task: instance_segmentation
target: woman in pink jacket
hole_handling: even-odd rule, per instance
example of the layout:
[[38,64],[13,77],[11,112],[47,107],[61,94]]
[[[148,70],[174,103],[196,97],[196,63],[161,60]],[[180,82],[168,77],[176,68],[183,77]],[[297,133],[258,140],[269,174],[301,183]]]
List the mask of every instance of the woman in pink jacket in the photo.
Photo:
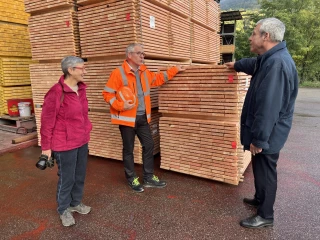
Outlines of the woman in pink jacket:
[[58,175],[59,177],[57,189],[57,196],[58,209],[63,226],[70,226],[76,224],[71,212],[77,212],[81,214],[87,214],[91,211],[91,207],[84,205],[82,201],[88,154],[88,145],[92,125],[88,117],[88,103],[86,95],[86,85],[82,82],[86,73],[84,62],[80,57],[68,56],[63,59],[61,63],[63,74],[58,82],[47,92],[42,109],[41,122],[41,142],[42,154],[49,156],[53,155],[56,160],[58,167]]

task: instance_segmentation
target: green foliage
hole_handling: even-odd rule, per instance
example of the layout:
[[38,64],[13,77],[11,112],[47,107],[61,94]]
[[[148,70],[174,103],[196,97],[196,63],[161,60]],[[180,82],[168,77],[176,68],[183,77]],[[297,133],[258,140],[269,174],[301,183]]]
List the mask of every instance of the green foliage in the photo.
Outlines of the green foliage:
[[301,83],[300,82],[300,87],[309,88],[320,88],[320,81],[311,81],[313,82],[309,81],[305,81]]
[[320,5],[320,0],[284,0],[280,1],[276,0],[260,0],[261,11],[254,13],[243,21],[245,23],[242,29],[240,24],[237,28],[236,51],[236,58],[239,59],[243,57],[252,56],[249,52],[249,46],[248,39],[256,22],[260,19],[270,17],[276,17],[285,23],[286,27],[285,40],[286,40],[288,49],[294,60],[298,69],[301,84],[306,80],[311,81],[320,81],[320,17],[319,13]]
[[259,11],[247,11],[244,13],[242,13],[243,17],[243,21],[237,21],[236,32],[236,44],[235,59],[238,60],[245,57],[251,57],[256,56],[255,54],[250,52],[249,38],[255,26],[255,23],[261,18],[259,14]]

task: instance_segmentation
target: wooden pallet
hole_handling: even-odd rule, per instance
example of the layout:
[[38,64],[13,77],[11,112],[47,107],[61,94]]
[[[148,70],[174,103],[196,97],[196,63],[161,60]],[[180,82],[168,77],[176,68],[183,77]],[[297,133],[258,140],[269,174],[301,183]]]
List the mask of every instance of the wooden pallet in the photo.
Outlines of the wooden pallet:
[[27,134],[28,132],[32,132],[36,130],[36,125],[35,118],[34,116],[26,117],[11,117],[8,115],[1,115],[0,118],[0,130],[12,132],[22,134]]

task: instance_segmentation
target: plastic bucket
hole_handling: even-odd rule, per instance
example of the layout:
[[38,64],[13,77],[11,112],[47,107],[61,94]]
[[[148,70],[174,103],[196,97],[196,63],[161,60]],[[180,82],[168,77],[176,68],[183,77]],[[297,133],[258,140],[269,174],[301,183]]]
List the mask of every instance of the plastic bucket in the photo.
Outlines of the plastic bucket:
[[19,113],[21,117],[26,117],[31,116],[31,113],[30,102],[19,102],[18,105]]

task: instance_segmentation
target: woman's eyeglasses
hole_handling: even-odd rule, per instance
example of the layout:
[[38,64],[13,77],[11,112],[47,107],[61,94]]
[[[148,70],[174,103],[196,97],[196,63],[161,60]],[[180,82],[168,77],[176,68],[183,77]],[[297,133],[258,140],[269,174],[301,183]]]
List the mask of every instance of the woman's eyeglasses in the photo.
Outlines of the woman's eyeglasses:
[[74,69],[78,69],[83,71],[83,72],[87,69],[84,67],[73,67]]

